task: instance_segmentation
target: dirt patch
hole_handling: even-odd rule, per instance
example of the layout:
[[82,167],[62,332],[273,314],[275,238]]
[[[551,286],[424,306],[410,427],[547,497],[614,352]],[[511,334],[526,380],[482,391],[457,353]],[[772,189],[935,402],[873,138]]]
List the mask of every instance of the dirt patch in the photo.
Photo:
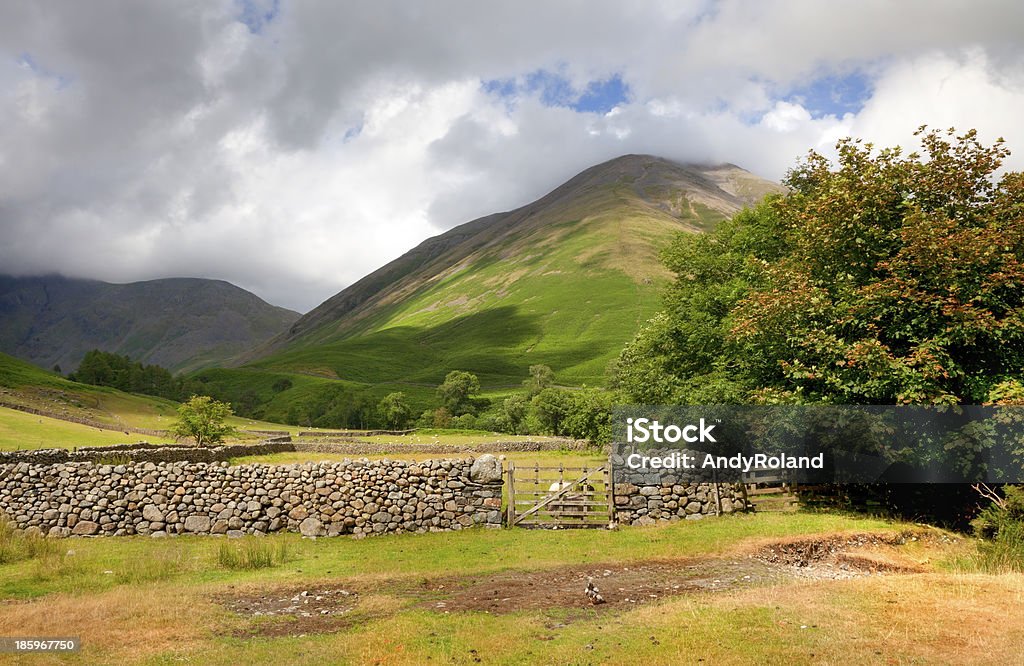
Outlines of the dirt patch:
[[800,578],[843,579],[890,573],[924,573],[927,568],[901,555],[896,547],[910,542],[932,538],[926,533],[902,532],[898,533],[872,533],[796,539],[776,542],[762,547],[753,554],[753,558]]
[[[439,612],[464,611],[481,611],[499,614],[528,610],[567,609],[587,609],[602,610],[633,607],[651,603],[663,598],[687,593],[727,589],[743,585],[762,584],[778,577],[769,564],[748,558],[741,560],[724,560],[650,561],[620,565],[567,567],[525,572],[509,572],[468,580],[464,578],[450,578],[426,582],[424,588],[438,597],[423,604]],[[588,582],[592,582],[605,602],[595,604],[585,593]]]
[[[533,571],[508,572],[471,579],[453,577],[424,582],[424,591],[437,596],[422,604],[439,612],[480,611],[495,613],[553,609],[587,609],[600,610],[635,607],[673,596],[784,582],[795,578],[840,579],[895,573],[919,573],[928,569],[901,554],[896,547],[909,541],[927,538],[923,533],[895,533],[840,535],[779,541],[764,545],[745,557],[695,559],[568,567]],[[596,604],[584,592],[589,581],[593,582],[605,602]]]
[[251,624],[234,632],[237,637],[266,636],[289,636],[336,631],[366,619],[358,610],[359,596],[355,591],[335,587],[325,588],[294,587],[273,589],[259,594],[244,594],[222,595],[215,599],[221,604],[238,615],[254,620]]

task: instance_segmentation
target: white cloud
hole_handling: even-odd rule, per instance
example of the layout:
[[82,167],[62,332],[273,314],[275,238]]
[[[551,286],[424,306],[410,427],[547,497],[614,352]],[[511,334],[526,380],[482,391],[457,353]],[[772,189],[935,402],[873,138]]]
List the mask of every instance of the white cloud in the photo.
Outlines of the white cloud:
[[[441,229],[528,202],[594,163],[628,152],[649,152],[684,161],[728,161],[776,179],[811,147],[828,152],[836,139],[850,133],[882,145],[908,144],[916,125],[978,127],[985,142],[1005,135],[1020,169],[1024,138],[1018,119],[1024,109],[1024,6],[1010,1],[969,6],[956,2],[815,2],[621,3],[617,2],[507,3],[319,3],[282,1],[274,18],[240,22],[239,3],[194,1],[159,5],[104,3],[0,6],[0,272],[50,272],[119,281],[194,274],[230,280],[276,303],[305,310]],[[538,95],[520,90],[514,100],[482,91],[481,80],[523,78],[540,69],[561,73],[574,88],[619,73],[631,96],[604,115],[542,105]],[[822,76],[856,73],[871,81],[863,107],[850,114],[816,112],[807,100],[788,96]],[[273,8],[272,4],[253,9],[258,19]]]

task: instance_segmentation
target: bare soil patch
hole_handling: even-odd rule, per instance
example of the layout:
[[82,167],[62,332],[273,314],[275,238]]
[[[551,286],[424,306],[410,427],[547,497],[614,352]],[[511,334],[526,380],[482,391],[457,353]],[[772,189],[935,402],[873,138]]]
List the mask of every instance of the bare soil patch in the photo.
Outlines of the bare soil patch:
[[348,588],[334,587],[313,589],[307,586],[293,587],[270,589],[258,594],[229,594],[218,596],[216,600],[234,613],[255,620],[248,626],[233,633],[238,637],[263,636],[289,636],[337,631],[367,619],[357,611],[360,594]]
[[924,573],[928,568],[901,555],[897,548],[911,541],[921,541],[935,538],[928,532],[902,532],[898,533],[868,533],[808,538],[799,538],[774,542],[760,548],[753,553],[753,558],[775,567],[779,570],[801,578],[842,579],[889,573]]
[[[563,567],[534,571],[505,572],[476,578],[452,577],[424,582],[424,591],[437,596],[423,604],[439,612],[478,611],[493,613],[556,609],[587,609],[602,610],[634,607],[678,595],[784,582],[795,578],[842,579],[893,573],[920,573],[928,568],[898,554],[897,546],[926,536],[913,533],[889,534],[866,534],[804,538],[772,542],[745,556],[658,561]],[[593,582],[605,602],[596,604],[584,593],[588,582]]]
[[[709,560],[657,561],[558,568],[523,572],[507,572],[469,580],[462,578],[448,578],[425,583],[426,589],[440,597],[423,604],[440,612],[465,611],[481,611],[500,614],[529,610],[570,609],[587,609],[602,610],[633,607],[651,603],[663,598],[688,593],[726,589],[738,586],[762,583],[779,577],[769,564],[748,558],[740,560],[713,559]],[[586,586],[591,580],[605,602],[596,604],[585,594]]]

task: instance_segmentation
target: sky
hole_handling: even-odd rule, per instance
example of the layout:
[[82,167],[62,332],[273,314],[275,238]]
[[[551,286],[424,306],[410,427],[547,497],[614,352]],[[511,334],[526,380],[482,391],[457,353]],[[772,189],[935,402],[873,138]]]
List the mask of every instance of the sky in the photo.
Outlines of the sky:
[[627,153],[651,153],[683,162],[732,163],[777,181],[810,149],[830,155],[838,137],[855,136],[882,146],[913,147],[917,126],[976,128],[986,144],[1004,136],[1012,152],[1008,167],[1024,170],[1024,2],[762,0],[710,2],[564,0],[560,2],[229,0],[41,2],[0,4],[0,273],[31,275],[52,273],[117,282],[183,276],[229,280],[274,304],[304,312],[425,239],[471,219],[526,204],[593,164]]

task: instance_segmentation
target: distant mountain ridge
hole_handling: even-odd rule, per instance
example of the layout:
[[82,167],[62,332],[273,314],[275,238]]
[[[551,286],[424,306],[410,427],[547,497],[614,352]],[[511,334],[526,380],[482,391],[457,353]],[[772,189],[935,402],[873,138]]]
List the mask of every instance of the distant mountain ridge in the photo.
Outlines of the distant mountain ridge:
[[195,278],[173,278],[121,284],[54,276],[24,277],[0,276],[0,350],[48,369],[58,364],[65,373],[75,369],[85,353],[94,348],[126,355],[143,363],[160,365],[174,371],[188,371],[223,363],[233,356],[287,329],[300,315],[289,310],[270,305],[253,294],[225,281]]
[[658,306],[660,287],[668,276],[657,255],[676,232],[702,232],[782,187],[732,165],[686,165],[650,155],[626,155],[587,169],[538,200],[514,210],[473,220],[432,238],[333,296],[273,339],[240,358],[251,366],[367,382],[431,382],[450,368],[475,370],[500,382],[522,376],[530,363],[548,363],[568,381],[601,382],[606,364]]

